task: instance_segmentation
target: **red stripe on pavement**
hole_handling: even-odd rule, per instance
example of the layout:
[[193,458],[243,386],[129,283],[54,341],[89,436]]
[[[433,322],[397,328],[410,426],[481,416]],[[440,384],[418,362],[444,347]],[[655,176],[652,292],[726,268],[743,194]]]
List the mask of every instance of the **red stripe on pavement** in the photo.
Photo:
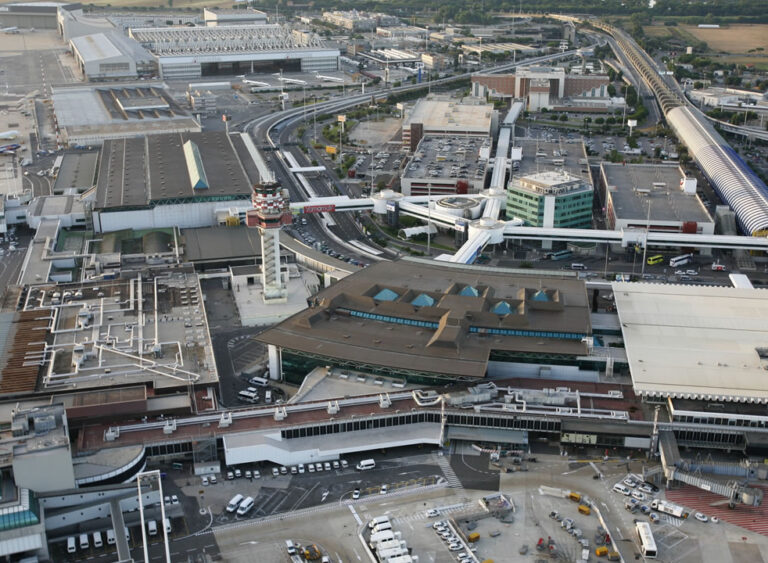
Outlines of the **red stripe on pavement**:
[[[721,520],[759,534],[768,536],[768,507],[764,505],[755,507],[738,504],[732,510],[728,508],[728,502],[723,503],[723,497],[689,485],[676,489],[666,490],[667,499],[673,502],[710,516],[716,516]],[[768,488],[757,486],[763,490],[768,494]],[[722,503],[716,506],[712,506],[713,503]]]

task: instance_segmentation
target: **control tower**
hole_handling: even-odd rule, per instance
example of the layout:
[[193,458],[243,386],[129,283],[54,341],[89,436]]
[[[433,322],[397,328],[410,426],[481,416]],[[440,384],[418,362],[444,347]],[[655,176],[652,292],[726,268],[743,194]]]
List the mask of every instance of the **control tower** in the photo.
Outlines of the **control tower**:
[[277,182],[254,184],[252,195],[253,209],[249,209],[246,214],[246,226],[259,229],[261,242],[262,260],[262,275],[263,299],[266,304],[275,303],[283,303],[287,301],[287,285],[282,274],[280,258],[279,234],[282,226],[291,224],[292,216],[289,207],[289,200],[288,191],[281,188]]

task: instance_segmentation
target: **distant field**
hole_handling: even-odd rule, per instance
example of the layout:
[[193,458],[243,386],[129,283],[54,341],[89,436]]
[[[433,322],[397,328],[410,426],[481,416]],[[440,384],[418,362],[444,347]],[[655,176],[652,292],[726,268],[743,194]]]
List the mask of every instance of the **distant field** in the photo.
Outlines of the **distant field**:
[[689,33],[701,41],[706,42],[711,51],[735,54],[744,54],[753,49],[762,48],[768,52],[768,25],[764,24],[749,25],[745,24],[734,24],[719,29],[699,28],[695,26],[678,26],[685,32]]

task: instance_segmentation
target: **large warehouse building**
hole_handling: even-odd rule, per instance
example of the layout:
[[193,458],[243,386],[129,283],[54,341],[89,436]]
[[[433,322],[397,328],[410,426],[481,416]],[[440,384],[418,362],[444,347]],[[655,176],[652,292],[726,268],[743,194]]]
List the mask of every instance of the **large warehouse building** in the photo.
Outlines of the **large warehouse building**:
[[93,210],[94,229],[99,232],[127,229],[142,229],[172,227],[189,228],[216,225],[218,212],[243,211],[251,207],[251,186],[258,181],[258,174],[240,135],[230,136],[223,132],[156,135],[138,138],[109,140],[104,143],[100,157],[96,195]]
[[97,145],[108,139],[117,139],[148,135],[200,131],[200,124],[174,101],[163,84],[144,82],[121,87],[107,86],[96,87],[88,86],[72,86],[54,87],[52,97],[55,117],[59,130],[59,143],[63,145]]
[[337,70],[340,52],[315,35],[293,31],[289,27],[280,25],[229,25],[208,27],[146,28],[130,29],[130,36],[156,56],[161,76],[167,79],[184,79],[217,74],[240,74],[245,72],[277,70],[281,69],[307,72]]
[[136,42],[131,40],[115,30],[75,37],[70,42],[73,54],[83,75],[90,81],[102,81],[120,79],[135,79],[139,77],[150,77],[157,74],[157,64],[153,56]]

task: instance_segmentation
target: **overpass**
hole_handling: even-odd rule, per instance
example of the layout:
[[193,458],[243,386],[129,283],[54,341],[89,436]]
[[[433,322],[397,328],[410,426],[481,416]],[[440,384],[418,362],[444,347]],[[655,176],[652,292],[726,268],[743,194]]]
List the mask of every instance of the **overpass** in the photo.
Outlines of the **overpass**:
[[675,248],[711,248],[768,252],[768,237],[756,237],[658,232],[641,230],[604,230],[526,227],[521,219],[502,220],[498,219],[504,207],[504,193],[489,189],[477,194],[449,197],[484,200],[482,218],[471,221],[436,208],[435,203],[447,196],[405,196],[391,190],[383,190],[368,198],[354,199],[344,196],[311,199],[305,202],[291,202],[290,207],[293,213],[316,213],[350,211],[369,211],[382,215],[387,213],[388,205],[396,203],[399,212],[431,223],[437,226],[467,233],[468,240],[456,253],[439,255],[438,260],[462,263],[471,263],[486,244],[498,244],[506,240],[527,240],[602,243],[627,247],[636,245]]

